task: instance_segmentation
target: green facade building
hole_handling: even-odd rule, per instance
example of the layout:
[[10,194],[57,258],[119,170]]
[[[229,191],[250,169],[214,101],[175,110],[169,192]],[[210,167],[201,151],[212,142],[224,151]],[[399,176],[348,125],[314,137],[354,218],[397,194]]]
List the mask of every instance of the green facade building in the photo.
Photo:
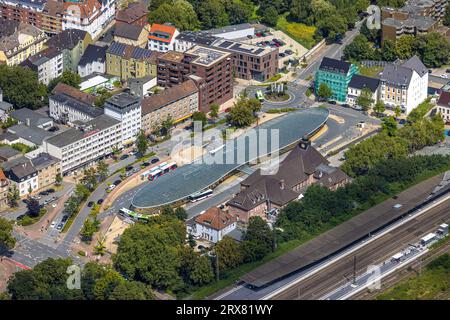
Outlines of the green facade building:
[[316,96],[318,93],[318,91],[321,84],[324,83],[331,89],[333,93],[330,99],[341,103],[345,103],[348,89],[348,85],[354,74],[358,74],[358,67],[350,63],[340,60],[333,59],[324,57],[322,61],[320,66],[315,75],[315,82],[314,86]]

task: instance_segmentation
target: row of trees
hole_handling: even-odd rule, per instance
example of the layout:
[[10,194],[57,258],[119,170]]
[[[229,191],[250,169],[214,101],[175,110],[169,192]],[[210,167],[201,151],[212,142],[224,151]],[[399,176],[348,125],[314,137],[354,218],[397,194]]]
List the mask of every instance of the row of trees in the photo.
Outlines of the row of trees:
[[[427,67],[439,67],[446,64],[450,61],[450,44],[446,37],[436,32],[415,36],[407,35],[400,37],[395,43],[390,40],[385,40],[381,49],[377,49],[374,41],[378,41],[378,36],[373,36],[373,31],[362,27],[362,34],[356,36],[352,43],[351,43],[344,48],[343,55],[343,59],[355,62],[365,60],[375,60],[394,61],[398,59],[404,60],[416,55],[420,58]],[[363,30],[368,30],[365,34]]]
[[150,5],[150,12],[148,16],[150,23],[161,23],[170,22],[181,30],[212,29],[210,28],[222,27],[231,24],[237,24],[249,21],[254,11],[254,5],[251,0],[204,0],[200,1],[196,0],[153,0]]
[[255,98],[250,98],[245,94],[241,95],[230,110],[227,116],[227,121],[231,124],[237,127],[245,127],[249,126],[254,123],[257,119],[257,113],[260,112],[262,106],[260,101]]
[[[395,121],[392,117],[388,117],[383,120],[383,131],[379,134],[351,147],[345,154],[347,159],[341,168],[349,175],[354,177],[365,174],[379,162],[386,159],[397,159],[405,156],[428,145],[433,145],[444,139],[444,124],[442,118],[438,114],[433,116],[429,119],[416,116],[413,114],[408,117],[407,123],[401,128],[397,129],[397,125]],[[423,105],[430,103],[426,100]],[[425,107],[418,106],[419,110]]]
[[[342,188],[333,191],[318,185],[309,186],[302,200],[293,202],[286,206],[281,212],[276,224],[284,232],[278,232],[279,241],[299,240],[305,241],[341,223],[381,201],[402,191],[415,181],[419,175],[435,174],[450,169],[450,157],[438,155],[405,157],[405,155],[400,157],[379,159],[365,174],[357,176],[353,181]],[[378,156],[379,152],[373,146],[372,153]],[[391,141],[385,141],[387,145]]]

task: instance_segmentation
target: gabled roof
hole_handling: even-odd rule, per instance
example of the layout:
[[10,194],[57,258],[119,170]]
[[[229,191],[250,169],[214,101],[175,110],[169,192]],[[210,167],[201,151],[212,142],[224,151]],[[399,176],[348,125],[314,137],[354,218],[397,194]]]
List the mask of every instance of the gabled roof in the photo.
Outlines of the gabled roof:
[[417,72],[419,75],[421,77],[426,74],[428,73],[428,69],[426,67],[419,58],[415,55],[409,59],[404,63],[402,65],[403,67],[411,69]]
[[95,61],[102,63],[106,62],[106,56],[107,46],[103,47],[91,44],[89,44],[80,60],[79,64],[80,66],[84,66]]
[[80,41],[83,41],[88,33],[85,31],[77,29],[67,29],[55,35],[48,40],[46,44],[47,46],[56,48],[61,49],[66,49],[70,50],[74,48],[78,45]]
[[38,156],[32,159],[31,160],[32,163],[34,167],[38,170],[44,169],[50,166],[59,162],[61,161],[47,153],[40,153]]
[[444,92],[446,91],[442,92],[440,96],[438,102],[437,100],[437,105],[441,107],[450,108],[450,92]]
[[234,223],[236,223],[237,219],[235,216],[228,213],[216,207],[211,207],[204,213],[200,215],[195,218],[195,222],[197,223],[216,230],[221,230]]
[[118,10],[116,16],[116,21],[121,21],[127,23],[132,23],[146,15],[147,15],[148,11],[146,7],[140,2],[136,2],[129,4],[129,5],[126,9],[122,10]]
[[362,89],[366,88],[370,89],[371,92],[375,92],[379,86],[380,80],[378,79],[368,77],[360,75],[354,75],[351,80],[348,86],[350,88],[354,88],[362,90]]
[[93,105],[96,99],[96,97],[90,94],[82,92],[76,88],[60,82],[55,87],[52,92],[52,94],[56,95],[57,94],[64,94],[73,98],[77,100],[79,100],[90,105]]
[[8,128],[8,131],[13,133],[22,138],[33,143],[38,146],[43,144],[44,139],[45,139],[54,135],[53,133],[40,128],[31,126],[31,127],[28,126],[24,124],[18,124]]
[[156,63],[156,58],[162,54],[159,52],[154,52],[150,50],[141,48],[136,46],[129,45],[117,42],[113,42],[107,49],[107,53],[119,56],[126,59],[146,60],[150,63]]
[[402,64],[390,64],[386,65],[386,66],[381,74],[381,80],[386,82],[392,85],[401,86],[408,86],[412,78],[414,71],[418,73],[420,77],[422,77],[429,72],[417,56],[414,56]]
[[319,68],[321,70],[329,72],[341,73],[345,73],[346,74],[350,70],[351,64],[345,61],[341,60],[334,59],[326,57],[324,57]]
[[[34,174],[37,172],[32,163],[29,159],[28,159],[12,167],[8,170],[11,173],[20,180],[21,179]],[[9,175],[10,177],[11,179],[11,175]]]
[[[162,24],[155,24],[157,23],[153,24],[150,30],[148,38],[152,40],[162,41],[163,42],[170,43],[177,29],[175,27]],[[162,38],[161,35],[165,35]]]
[[166,106],[174,102],[184,98],[198,92],[198,89],[195,84],[192,80],[189,80],[177,85],[167,88],[163,92],[156,94],[152,95],[143,99],[141,107],[142,107],[142,114],[143,116],[156,110]]
[[121,22],[118,22],[115,24],[114,35],[115,36],[128,39],[136,41],[137,40],[138,40],[144,28],[144,27],[138,25],[125,23]]

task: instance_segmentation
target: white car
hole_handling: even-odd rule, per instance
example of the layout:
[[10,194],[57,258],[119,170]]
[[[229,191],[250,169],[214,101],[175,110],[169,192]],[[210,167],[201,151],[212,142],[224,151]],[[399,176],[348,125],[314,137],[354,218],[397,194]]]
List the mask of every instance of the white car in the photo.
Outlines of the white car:
[[55,228],[56,224],[56,223],[57,222],[53,221],[50,226],[51,228]]
[[450,78],[449,77],[447,74],[443,74],[439,77],[446,79]]

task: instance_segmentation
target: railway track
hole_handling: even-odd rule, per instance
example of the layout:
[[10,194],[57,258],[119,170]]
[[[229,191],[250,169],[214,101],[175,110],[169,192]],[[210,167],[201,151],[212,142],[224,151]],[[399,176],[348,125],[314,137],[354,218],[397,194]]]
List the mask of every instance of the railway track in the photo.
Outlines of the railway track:
[[279,299],[294,300],[299,299],[303,300],[318,299],[347,282],[353,277],[354,263],[354,256],[356,256],[356,277],[365,272],[368,266],[381,263],[391,256],[407,246],[411,243],[415,243],[425,234],[436,229],[439,224],[450,220],[450,200],[448,200],[423,214],[413,219],[409,222],[393,230],[384,236],[372,242],[361,248],[354,253],[334,263],[322,270],[322,271],[307,278],[277,295],[272,299]]

